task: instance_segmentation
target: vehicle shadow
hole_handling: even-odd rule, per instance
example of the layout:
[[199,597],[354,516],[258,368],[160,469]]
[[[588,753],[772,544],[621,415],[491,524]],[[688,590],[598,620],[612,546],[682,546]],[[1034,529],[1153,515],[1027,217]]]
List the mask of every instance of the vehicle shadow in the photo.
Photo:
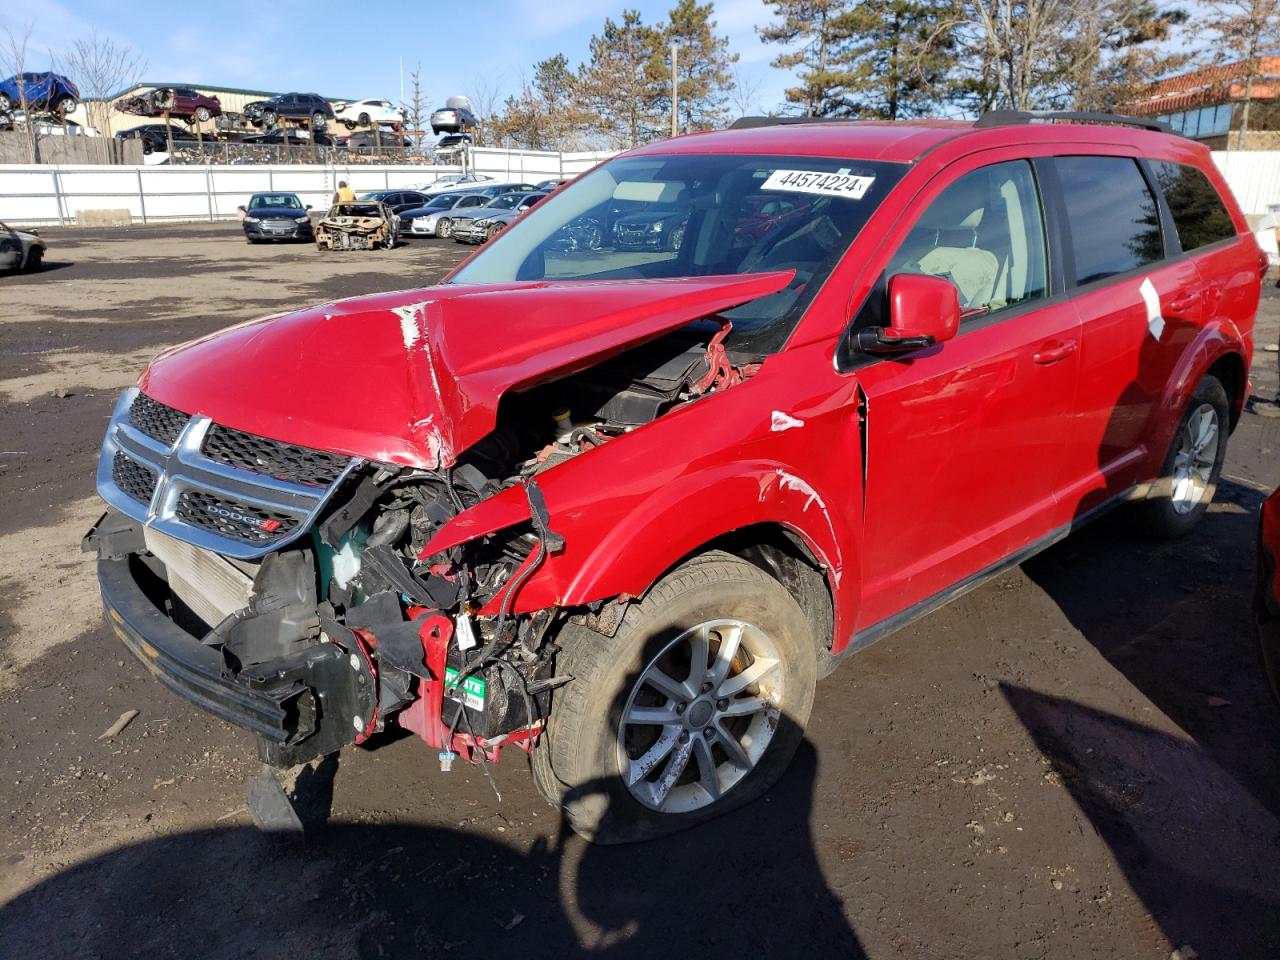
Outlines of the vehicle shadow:
[[1265,494],[1224,479],[1218,484],[1214,507],[1193,533],[1180,540],[1156,541],[1136,530],[1122,511],[1111,512],[1023,565],[1024,572],[1053,600],[1070,622],[1094,648],[1157,708],[1191,736],[1226,771],[1276,816],[1280,816],[1280,723],[1259,668],[1252,616],[1258,513]]
[[337,823],[307,834],[306,843],[281,840],[246,827],[171,835],[115,850],[57,874],[17,897],[0,912],[0,956],[31,958],[133,957],[242,958],[251,956],[364,957],[504,956],[535,958],[652,956],[655,951],[710,957],[812,955],[859,959],[865,956],[818,864],[809,823],[818,756],[806,741],[788,773],[765,798],[690,832],[633,846],[594,847],[579,839],[562,822],[554,835],[538,837],[526,848],[450,828],[407,824]]
[[1112,851],[1133,890],[1173,946],[1191,945],[1202,959],[1280,956],[1280,821],[1221,768],[1215,757],[1196,743],[1075,702],[1002,683],[1002,693],[1077,804]]

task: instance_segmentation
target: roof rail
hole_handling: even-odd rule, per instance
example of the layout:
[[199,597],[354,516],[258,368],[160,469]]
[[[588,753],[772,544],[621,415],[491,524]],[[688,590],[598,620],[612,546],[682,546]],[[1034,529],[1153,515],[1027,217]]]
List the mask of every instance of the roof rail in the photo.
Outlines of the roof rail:
[[1002,109],[984,112],[974,124],[976,128],[992,127],[1021,124],[1030,124],[1037,121],[1063,121],[1077,123],[1091,123],[1130,126],[1163,133],[1172,133],[1172,127],[1160,120],[1099,112],[1055,111],[1023,111]]
[[819,117],[815,116],[744,116],[732,122],[727,129],[749,129],[769,126],[814,123],[851,122],[854,118]]

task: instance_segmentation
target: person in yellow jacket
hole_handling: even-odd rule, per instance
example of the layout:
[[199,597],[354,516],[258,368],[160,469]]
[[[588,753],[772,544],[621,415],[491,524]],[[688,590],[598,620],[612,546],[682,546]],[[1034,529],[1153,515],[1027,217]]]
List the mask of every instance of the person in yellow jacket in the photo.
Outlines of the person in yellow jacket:
[[355,200],[355,194],[348,185],[346,181],[339,181],[337,190],[334,195],[333,201],[335,204],[349,202]]

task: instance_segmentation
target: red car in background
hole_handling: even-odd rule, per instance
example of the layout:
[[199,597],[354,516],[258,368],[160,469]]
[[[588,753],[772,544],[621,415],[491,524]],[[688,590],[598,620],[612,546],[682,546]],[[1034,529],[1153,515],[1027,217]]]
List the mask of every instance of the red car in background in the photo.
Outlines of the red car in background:
[[1258,575],[1255,610],[1260,650],[1265,676],[1276,702],[1280,705],[1280,488],[1264,504],[1261,512],[1259,542]]
[[[398,726],[422,737],[447,771],[457,757],[484,764],[513,748],[531,752],[535,784],[580,833],[602,843],[644,839],[686,828],[758,797],[779,778],[802,740],[819,680],[849,656],[1049,545],[1108,508],[1128,503],[1155,536],[1187,535],[1206,513],[1245,399],[1265,257],[1205,146],[1128,118],[993,113],[976,122],[818,122],[731,129],[649,144],[606,161],[530,210],[435,286],[340,300],[246,323],[162,353],[118,402],[102,446],[96,487],[111,509],[88,535],[110,624],[157,680],[255,735],[264,761],[288,768]],[[566,230],[607,223],[621,209],[627,226],[566,244]]]

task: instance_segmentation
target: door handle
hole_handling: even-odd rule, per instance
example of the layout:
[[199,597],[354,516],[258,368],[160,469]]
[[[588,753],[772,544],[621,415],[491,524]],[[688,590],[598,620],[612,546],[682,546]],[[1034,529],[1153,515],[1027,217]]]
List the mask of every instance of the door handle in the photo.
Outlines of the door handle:
[[1181,294],[1170,301],[1162,311],[1164,315],[1171,317],[1184,318],[1185,314],[1201,303],[1202,295],[1200,291],[1193,291]]
[[1078,348],[1078,344],[1076,340],[1061,341],[1057,340],[1050,340],[1041,345],[1039,349],[1033,356],[1033,361],[1040,365],[1047,365],[1059,362],[1075,354]]

